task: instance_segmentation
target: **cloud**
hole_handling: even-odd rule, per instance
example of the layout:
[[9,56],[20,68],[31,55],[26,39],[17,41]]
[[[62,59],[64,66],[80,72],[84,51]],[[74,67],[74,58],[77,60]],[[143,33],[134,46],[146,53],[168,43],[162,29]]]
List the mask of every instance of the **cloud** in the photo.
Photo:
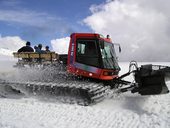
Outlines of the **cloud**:
[[100,33],[105,35],[110,34],[114,42],[121,44],[122,48],[122,53],[118,55],[120,56],[120,60],[127,61],[133,60],[142,61],[170,61],[170,54],[169,50],[170,46],[170,35],[169,37],[170,31],[169,32],[170,24],[170,17],[169,15],[170,9],[169,7],[170,1],[154,0],[149,0],[151,1],[145,0],[116,0],[114,1],[108,0],[104,4],[98,5],[94,5],[90,7],[91,15],[84,19],[83,22],[88,26],[95,32]]
[[21,37],[15,36],[11,36],[1,37],[0,35],[0,48],[8,49],[14,51],[18,50],[19,48],[25,45],[25,41],[20,38]]
[[63,38],[51,40],[51,45],[53,50],[60,54],[67,54],[68,52],[69,45],[70,37],[67,37]]
[[0,35],[0,60],[8,59],[12,57],[12,53],[15,52],[21,47],[25,45],[25,41],[20,38],[21,37],[16,36],[10,37],[11,36],[1,37]]

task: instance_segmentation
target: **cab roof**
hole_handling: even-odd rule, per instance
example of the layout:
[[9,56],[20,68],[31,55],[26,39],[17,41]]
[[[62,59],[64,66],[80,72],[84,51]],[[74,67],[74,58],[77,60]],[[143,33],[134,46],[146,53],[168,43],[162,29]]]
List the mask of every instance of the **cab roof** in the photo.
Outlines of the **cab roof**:
[[101,39],[107,42],[111,42],[110,43],[112,42],[110,38],[106,38],[102,35],[97,33],[72,33],[70,37],[70,38],[74,38],[72,37],[77,38],[96,38]]

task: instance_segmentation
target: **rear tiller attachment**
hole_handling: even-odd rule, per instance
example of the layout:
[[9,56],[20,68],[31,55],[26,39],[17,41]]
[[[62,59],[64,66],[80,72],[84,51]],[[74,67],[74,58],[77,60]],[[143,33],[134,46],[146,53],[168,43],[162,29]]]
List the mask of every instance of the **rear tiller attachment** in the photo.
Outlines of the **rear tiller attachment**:
[[[118,81],[119,85],[121,83],[125,85],[131,85],[128,87],[122,88],[118,91],[122,92],[131,91],[132,93],[136,93],[137,92],[142,95],[153,95],[164,94],[169,93],[169,91],[165,81],[165,77],[170,77],[170,67],[166,66],[156,65],[149,64],[145,65],[143,65],[140,67],[138,67],[136,62],[131,62],[129,68],[129,72],[119,77],[116,81],[116,84]],[[132,72],[134,75],[134,79],[136,81],[132,83],[127,81],[121,80],[123,78],[131,74]],[[131,71],[132,67],[134,67],[133,71]]]

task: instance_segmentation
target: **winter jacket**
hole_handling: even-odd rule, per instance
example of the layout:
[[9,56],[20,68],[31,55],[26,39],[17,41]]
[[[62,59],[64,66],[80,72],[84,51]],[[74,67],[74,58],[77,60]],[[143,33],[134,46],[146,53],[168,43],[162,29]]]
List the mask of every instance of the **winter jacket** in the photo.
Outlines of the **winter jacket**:
[[33,48],[29,46],[24,46],[17,51],[19,52],[34,52]]

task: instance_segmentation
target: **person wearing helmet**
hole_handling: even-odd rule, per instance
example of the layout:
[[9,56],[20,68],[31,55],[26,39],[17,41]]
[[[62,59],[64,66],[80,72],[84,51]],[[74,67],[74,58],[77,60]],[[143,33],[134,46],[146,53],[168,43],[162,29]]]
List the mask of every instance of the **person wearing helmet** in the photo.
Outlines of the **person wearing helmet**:
[[50,52],[49,47],[50,46],[46,46],[45,49],[46,52]]
[[19,53],[22,52],[34,52],[33,47],[32,49],[31,44],[28,40],[26,43],[26,46],[21,47],[18,51]]
[[35,50],[37,50],[34,52],[41,53],[46,53],[46,51],[42,50],[42,44],[38,44],[38,48],[37,46]]
[[35,53],[37,51],[38,47],[36,46],[34,46]]

